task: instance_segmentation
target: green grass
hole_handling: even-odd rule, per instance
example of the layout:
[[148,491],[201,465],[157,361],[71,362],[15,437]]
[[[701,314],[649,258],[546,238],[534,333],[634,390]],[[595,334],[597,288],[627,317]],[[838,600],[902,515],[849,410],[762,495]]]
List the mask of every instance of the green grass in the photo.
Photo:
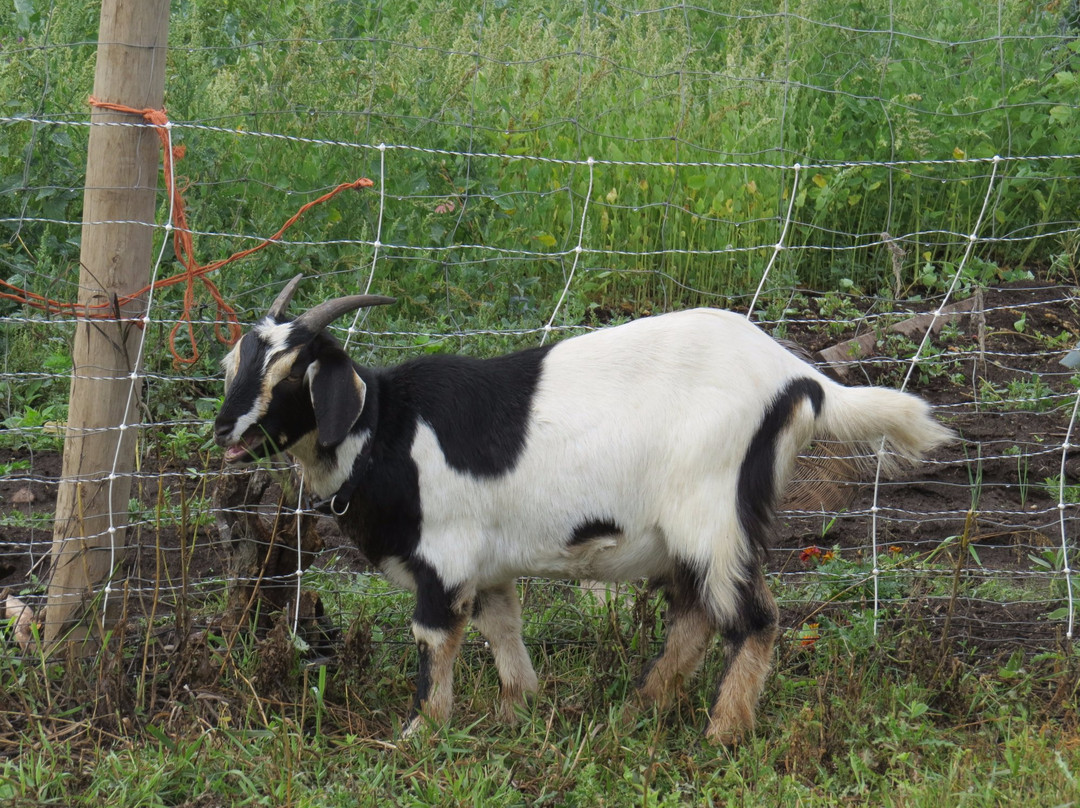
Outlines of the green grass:
[[[631,619],[606,620],[607,607],[581,605],[585,612],[583,641],[559,644],[532,637],[529,648],[541,674],[542,691],[514,726],[499,724],[488,712],[498,694],[490,653],[475,640],[467,645],[457,669],[458,709],[452,723],[422,738],[399,741],[395,734],[411,695],[401,666],[414,664],[412,651],[392,643],[376,644],[366,664],[304,669],[287,653],[277,676],[277,697],[253,697],[267,658],[281,653],[272,640],[236,644],[225,674],[195,681],[195,668],[158,670],[157,692],[141,704],[121,697],[123,657],[139,653],[138,643],[96,668],[97,682],[74,675],[44,677],[36,662],[0,658],[4,698],[0,798],[13,805],[213,806],[461,805],[656,806],[753,804],[937,806],[1074,805],[1080,797],[1080,741],[1076,719],[1080,659],[1072,651],[996,657],[953,650],[946,654],[916,624],[892,623],[888,636],[875,636],[869,616],[852,614],[844,628],[805,648],[791,636],[782,642],[753,736],[732,751],[702,741],[703,714],[722,660],[710,651],[702,674],[670,713],[623,719],[622,710],[641,660],[629,643],[637,631]],[[221,660],[221,645],[212,643],[189,651]],[[91,698],[77,698],[79,683]]]
[[1016,378],[1002,384],[995,384],[984,379],[980,380],[979,396],[988,410],[1009,411],[1024,411],[1043,412],[1056,409],[1067,411],[1071,409],[1075,397],[1069,393],[1057,394],[1038,374],[1032,374],[1027,378]]

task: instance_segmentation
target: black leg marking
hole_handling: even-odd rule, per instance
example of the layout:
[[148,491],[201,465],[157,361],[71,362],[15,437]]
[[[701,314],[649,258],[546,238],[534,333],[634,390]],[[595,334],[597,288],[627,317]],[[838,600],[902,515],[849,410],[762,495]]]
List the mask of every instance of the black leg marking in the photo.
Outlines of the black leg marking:
[[447,589],[434,569],[423,560],[414,557],[405,562],[416,583],[417,602],[413,621],[426,629],[446,631],[452,627],[457,619],[452,610],[452,604],[458,599],[459,589]]
[[453,665],[461,645],[468,616],[472,611],[472,598],[461,600],[461,589],[447,589],[432,568],[421,560],[413,559],[408,562],[417,585],[417,600],[412,627],[419,654],[419,669],[415,702],[415,713],[406,730],[406,735],[411,734],[422,726],[420,714],[438,724],[446,721],[451,715],[453,703]]
[[639,697],[644,701],[665,705],[671,695],[697,668],[715,633],[715,625],[702,599],[702,573],[690,565],[683,564],[662,585],[668,604],[666,619],[667,625],[664,645],[660,655],[646,665],[638,684]]
[[415,720],[419,715],[422,704],[429,699],[431,687],[431,652],[427,643],[418,641],[417,646],[419,658],[416,686],[413,708],[410,715],[410,721]]
[[810,400],[816,417],[820,413],[824,400],[824,392],[819,382],[810,378],[793,379],[777,396],[764,415],[762,421],[750,443],[740,469],[737,487],[737,509],[741,525],[752,543],[765,549],[778,495],[776,488],[776,443],[781,433],[788,425],[797,405],[805,398]]

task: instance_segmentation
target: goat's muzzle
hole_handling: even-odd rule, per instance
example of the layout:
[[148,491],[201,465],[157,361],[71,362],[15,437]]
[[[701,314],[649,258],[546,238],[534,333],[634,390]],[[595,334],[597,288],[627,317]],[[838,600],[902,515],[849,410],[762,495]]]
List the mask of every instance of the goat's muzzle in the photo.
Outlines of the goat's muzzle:
[[217,420],[214,426],[214,435],[215,443],[220,447],[227,448],[230,442],[230,437],[233,431],[235,424]]
[[214,436],[216,444],[225,450],[224,456],[225,462],[231,464],[240,462],[254,458],[252,450],[262,441],[263,435],[257,430],[248,430],[248,434],[243,435],[238,439],[234,439],[235,422],[223,422],[219,421],[215,423]]
[[269,439],[262,426],[257,424],[249,428],[238,438],[233,437],[236,426],[235,422],[215,422],[214,436],[216,444],[224,450],[224,459],[227,464],[238,464],[248,462],[277,453],[285,447]]

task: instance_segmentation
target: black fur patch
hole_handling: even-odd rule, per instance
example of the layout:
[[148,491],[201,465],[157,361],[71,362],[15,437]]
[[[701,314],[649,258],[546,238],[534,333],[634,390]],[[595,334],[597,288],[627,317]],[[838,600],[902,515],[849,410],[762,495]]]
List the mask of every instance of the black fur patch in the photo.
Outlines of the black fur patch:
[[227,435],[241,417],[253,409],[262,389],[262,369],[265,346],[255,335],[249,334],[240,340],[236,375],[226,393],[224,402],[215,422],[215,432],[219,435]]
[[429,698],[431,686],[431,650],[427,644],[422,642],[417,645],[419,659],[413,710],[410,719],[417,717],[424,702]]
[[622,531],[613,521],[604,519],[588,520],[576,526],[573,531],[568,544],[572,546],[585,543],[598,538],[620,535]]
[[418,471],[410,453],[416,429],[416,418],[395,387],[384,384],[379,372],[357,367],[367,387],[365,405],[354,431],[366,429],[371,431],[370,461],[361,474],[347,512],[338,518],[343,534],[353,539],[370,562],[378,566],[386,557],[396,557],[405,561],[411,559],[419,543],[422,520]]
[[751,563],[744,572],[744,580],[738,583],[738,601],[734,619],[721,627],[721,634],[729,644],[740,645],[749,636],[770,628],[779,621],[775,603],[770,596],[759,564]]
[[688,563],[680,562],[671,574],[658,582],[663,591],[670,609],[676,612],[688,612],[702,602],[702,585],[704,577],[703,571]]
[[775,490],[776,441],[781,433],[788,425],[796,406],[805,398],[810,399],[815,415],[819,415],[824,401],[824,392],[819,382],[810,378],[800,378],[791,381],[775,398],[766,412],[751,442],[740,468],[737,491],[737,511],[743,528],[752,543],[761,553],[765,550],[779,492]]
[[385,387],[394,389],[417,416],[433,429],[449,465],[457,471],[483,478],[498,477],[513,469],[525,446],[532,403],[542,370],[543,360],[551,346],[545,346],[485,360],[459,356],[441,355],[416,359],[385,372]]
[[428,630],[449,631],[460,620],[453,614],[453,604],[457,594],[456,590],[446,588],[436,571],[429,564],[414,556],[405,563],[416,583],[417,591],[416,606],[413,619],[416,624]]

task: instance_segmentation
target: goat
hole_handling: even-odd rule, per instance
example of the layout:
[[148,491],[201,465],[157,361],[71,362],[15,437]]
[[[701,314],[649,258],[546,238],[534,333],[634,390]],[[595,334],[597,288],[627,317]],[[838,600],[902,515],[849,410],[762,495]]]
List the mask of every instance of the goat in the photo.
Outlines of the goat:
[[292,320],[285,314],[300,277],[296,276],[224,360],[226,393],[214,429],[227,463],[243,463],[285,450],[303,466],[305,482],[374,565],[417,596],[412,629],[420,654],[415,703],[407,731],[448,719],[452,708],[452,668],[469,619],[491,644],[501,688],[501,713],[506,719],[539,684],[522,639],[520,602],[514,584],[522,576],[619,581],[646,578],[663,589],[668,602],[666,642],[659,656],[646,667],[637,689],[642,703],[666,704],[675,686],[695,671],[716,632],[726,641],[726,668],[708,718],[707,737],[729,745],[753,727],[756,705],[771,663],[779,616],[762,571],[774,510],[800,450],[813,439],[830,439],[867,452],[886,446],[910,462],[951,438],[952,432],[932,418],[927,404],[913,395],[876,387],[843,387],[795,356],[742,316],[717,309],[697,309],[653,316],[493,359],[433,354],[379,370],[358,365],[324,329],[338,317],[363,307],[392,303],[393,299],[362,294],[323,302]]

